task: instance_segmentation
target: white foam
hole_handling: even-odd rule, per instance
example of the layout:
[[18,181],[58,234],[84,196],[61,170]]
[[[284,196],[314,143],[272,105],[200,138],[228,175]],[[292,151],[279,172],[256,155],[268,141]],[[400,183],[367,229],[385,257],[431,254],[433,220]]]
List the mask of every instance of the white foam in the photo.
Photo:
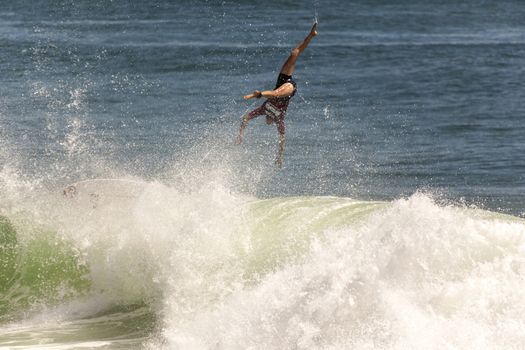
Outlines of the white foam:
[[255,284],[244,285],[204,308],[185,313],[179,312],[184,301],[167,296],[168,309],[164,333],[170,348],[225,348],[232,349],[261,348],[278,349],[287,348],[310,349],[320,348],[347,349],[516,349],[524,347],[525,311],[525,225],[521,222],[491,219],[464,209],[438,206],[424,195],[415,195],[409,199],[396,201],[392,206],[374,214],[364,222],[338,230],[327,230],[322,238],[316,240],[302,262],[288,265],[267,275]]

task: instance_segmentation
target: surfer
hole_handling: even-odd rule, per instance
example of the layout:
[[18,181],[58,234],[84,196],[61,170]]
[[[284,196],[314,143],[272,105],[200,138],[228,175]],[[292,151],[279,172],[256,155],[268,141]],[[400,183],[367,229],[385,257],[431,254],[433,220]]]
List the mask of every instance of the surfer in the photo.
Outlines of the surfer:
[[280,71],[275,89],[262,91],[256,90],[251,94],[244,96],[244,99],[259,98],[263,97],[268,99],[262,105],[243,116],[237,143],[242,144],[244,136],[244,131],[249,121],[261,115],[266,115],[266,125],[276,124],[279,134],[279,149],[276,160],[276,164],[282,168],[282,160],[285,144],[285,125],[284,121],[289,102],[294,95],[297,89],[296,84],[292,77],[298,57],[306,48],[310,42],[317,34],[317,20],[313,25],[309,34],[297,47],[293,49],[290,55],[283,65]]

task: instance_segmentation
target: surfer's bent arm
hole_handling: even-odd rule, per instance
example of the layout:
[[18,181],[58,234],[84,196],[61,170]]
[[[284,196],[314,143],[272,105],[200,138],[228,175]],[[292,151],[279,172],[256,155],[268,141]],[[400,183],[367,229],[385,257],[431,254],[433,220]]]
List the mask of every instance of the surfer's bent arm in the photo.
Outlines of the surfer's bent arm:
[[287,97],[292,95],[294,90],[294,86],[290,83],[285,83],[278,88],[274,90],[272,90],[260,91],[256,90],[251,94],[244,96],[244,99],[258,98],[262,97],[269,98],[276,98]]

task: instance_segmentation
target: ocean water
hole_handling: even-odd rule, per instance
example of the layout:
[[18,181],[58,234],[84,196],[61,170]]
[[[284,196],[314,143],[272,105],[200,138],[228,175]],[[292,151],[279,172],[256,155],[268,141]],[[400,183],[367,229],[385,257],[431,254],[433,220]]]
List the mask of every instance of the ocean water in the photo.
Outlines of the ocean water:
[[[523,349],[525,345],[525,192],[524,93],[525,67],[525,6],[519,1],[340,1],[332,0],[251,2],[247,1],[20,1],[0,1],[0,349]],[[286,116],[287,140],[283,169],[275,167],[278,133],[261,118],[250,121],[243,145],[234,145],[242,115],[262,101],[243,101],[242,96],[256,89],[271,89],[281,66],[292,48],[306,36],[315,16],[319,21],[319,34],[299,59],[294,77],[299,87]],[[69,184],[75,184],[75,193],[63,193]]]

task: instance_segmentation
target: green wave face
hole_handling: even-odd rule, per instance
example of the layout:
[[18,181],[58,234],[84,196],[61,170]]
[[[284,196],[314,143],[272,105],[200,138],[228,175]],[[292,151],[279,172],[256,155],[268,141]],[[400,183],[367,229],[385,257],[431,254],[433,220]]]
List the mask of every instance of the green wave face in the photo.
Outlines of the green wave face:
[[276,270],[284,264],[298,259],[308,250],[312,239],[321,238],[324,230],[329,229],[336,229],[353,224],[366,217],[372,212],[387,205],[387,203],[357,201],[344,198],[330,197],[289,197],[254,201],[249,206],[247,222],[249,222],[250,242],[251,248],[245,257],[245,276],[249,279],[263,275]]
[[24,234],[24,239],[20,239],[14,226],[6,218],[0,217],[0,319],[8,319],[14,317],[16,311],[23,310],[42,303],[48,305],[56,304],[88,290],[91,282],[85,277],[88,271],[86,266],[81,263],[78,255],[67,242],[63,241],[51,232],[36,230],[29,228],[30,234]]
[[0,292],[3,296],[8,289],[11,281],[15,273],[16,267],[16,260],[17,254],[16,250],[17,246],[17,241],[16,232],[14,228],[6,218],[0,217]]

